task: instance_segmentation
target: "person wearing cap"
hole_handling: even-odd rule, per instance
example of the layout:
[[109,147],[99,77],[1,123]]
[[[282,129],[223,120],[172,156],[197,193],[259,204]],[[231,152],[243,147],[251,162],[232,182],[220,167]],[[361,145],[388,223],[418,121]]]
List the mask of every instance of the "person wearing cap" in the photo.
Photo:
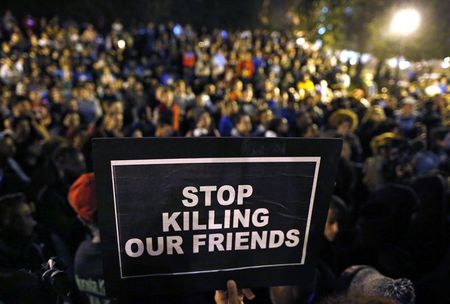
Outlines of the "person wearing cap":
[[[95,304],[99,303],[104,304],[117,303],[119,299],[111,299],[106,296],[101,245],[101,239],[100,232],[97,220],[97,203],[96,196],[95,177],[94,173],[85,173],[78,178],[72,185],[69,190],[68,199],[70,205],[78,215],[78,217],[83,224],[88,227],[91,233],[90,239],[82,242],[79,247],[75,255],[74,266],[74,271],[76,283],[81,296],[84,303]],[[193,294],[155,296],[152,299],[152,303],[193,303],[198,304],[211,302],[210,294],[199,293]],[[141,299],[132,298],[140,296],[129,294],[127,299],[120,299],[120,303],[133,303],[137,302],[141,303]]]
[[90,229],[91,238],[82,242],[79,246],[76,252],[74,262],[74,271],[76,283],[81,296],[86,303],[111,303],[111,299],[107,298],[104,286],[103,269],[100,242],[100,233],[97,224],[97,204],[95,188],[95,178],[93,173],[84,173],[71,186],[68,193],[68,200],[70,205],[77,214],[81,222]]
[[374,191],[380,188],[386,182],[383,177],[383,167],[385,162],[386,154],[386,148],[390,143],[393,139],[394,140],[401,138],[396,134],[392,132],[386,132],[374,137],[373,137],[370,143],[371,148],[372,152],[372,156],[367,158],[365,161],[363,169],[363,183],[367,186],[369,191]]
[[382,297],[394,301],[394,303],[403,304],[414,304],[416,298],[413,283],[409,280],[404,278],[394,279],[383,275],[373,267],[365,265],[356,265],[348,268],[340,275],[338,282],[338,291],[354,297],[360,295],[378,297]]
[[331,114],[329,118],[329,123],[330,127],[334,129],[338,136],[343,138],[344,140],[349,146],[351,150],[351,154],[350,157],[352,161],[357,162],[362,162],[363,153],[361,145],[358,137],[354,133],[358,126],[358,117],[352,110],[348,109],[339,109]]

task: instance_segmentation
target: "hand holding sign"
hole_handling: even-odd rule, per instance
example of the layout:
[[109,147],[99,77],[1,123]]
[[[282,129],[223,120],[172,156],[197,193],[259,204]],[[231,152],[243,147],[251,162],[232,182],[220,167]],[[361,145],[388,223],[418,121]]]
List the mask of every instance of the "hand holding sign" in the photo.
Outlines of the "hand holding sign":
[[215,293],[215,300],[216,304],[239,304],[243,303],[243,301],[244,297],[250,300],[251,300],[256,297],[250,289],[246,289],[238,290],[236,283],[234,280],[229,280],[227,283],[227,291],[219,290],[218,289]]

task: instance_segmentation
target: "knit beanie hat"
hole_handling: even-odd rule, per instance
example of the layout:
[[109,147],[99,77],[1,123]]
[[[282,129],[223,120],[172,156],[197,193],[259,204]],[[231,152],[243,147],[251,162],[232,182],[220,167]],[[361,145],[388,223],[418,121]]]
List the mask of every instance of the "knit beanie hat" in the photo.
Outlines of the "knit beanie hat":
[[69,202],[71,206],[78,215],[83,219],[87,221],[93,221],[95,213],[97,209],[97,204],[95,186],[95,178],[94,173],[87,173],[81,175],[72,185],[69,190],[68,197]]
[[415,293],[413,283],[409,280],[404,278],[394,279],[384,276],[375,269],[366,265],[359,265],[347,268],[340,276],[339,281],[341,288],[345,286],[347,294],[355,294],[367,296],[374,296],[385,297],[396,301],[401,304],[415,304]]

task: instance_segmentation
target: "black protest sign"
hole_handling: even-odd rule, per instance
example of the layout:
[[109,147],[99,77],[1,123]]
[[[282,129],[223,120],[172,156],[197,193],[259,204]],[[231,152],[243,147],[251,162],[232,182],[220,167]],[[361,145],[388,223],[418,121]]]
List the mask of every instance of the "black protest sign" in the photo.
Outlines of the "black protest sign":
[[118,296],[128,292],[160,293],[182,291],[211,290],[224,287],[227,279],[233,278],[242,286],[266,286],[307,282],[311,280],[316,258],[317,242],[322,232],[335,175],[341,142],[336,140],[270,139],[102,139],[94,141],[94,156],[107,293]]

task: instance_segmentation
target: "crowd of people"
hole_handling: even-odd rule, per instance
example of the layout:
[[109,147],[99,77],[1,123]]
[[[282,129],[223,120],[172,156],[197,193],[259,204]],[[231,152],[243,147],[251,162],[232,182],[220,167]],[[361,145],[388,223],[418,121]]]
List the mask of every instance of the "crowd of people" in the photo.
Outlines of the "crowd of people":
[[[100,236],[96,222],[96,207],[92,173],[91,139],[98,137],[326,137],[343,138],[343,145],[337,179],[324,233],[323,245],[315,279],[308,287],[286,286],[255,290],[255,303],[426,303],[449,303],[450,270],[448,192],[450,164],[450,90],[448,69],[437,79],[424,79],[413,75],[393,92],[379,84],[355,85],[347,63],[343,63],[331,53],[289,32],[279,32],[262,29],[235,31],[196,29],[188,25],[151,23],[127,29],[119,20],[100,30],[91,24],[27,16],[20,21],[8,10],[0,21],[0,302],[9,303],[33,302],[48,303],[57,297],[73,303],[113,303],[104,294],[100,249]],[[184,297],[177,303],[188,303],[188,298],[202,304],[198,297]],[[216,302],[226,301],[224,293],[217,293]],[[41,267],[52,256],[58,256],[58,260]],[[204,301],[211,302],[214,297],[207,295]],[[56,265],[65,265],[63,274]]]

